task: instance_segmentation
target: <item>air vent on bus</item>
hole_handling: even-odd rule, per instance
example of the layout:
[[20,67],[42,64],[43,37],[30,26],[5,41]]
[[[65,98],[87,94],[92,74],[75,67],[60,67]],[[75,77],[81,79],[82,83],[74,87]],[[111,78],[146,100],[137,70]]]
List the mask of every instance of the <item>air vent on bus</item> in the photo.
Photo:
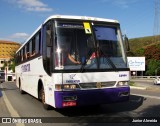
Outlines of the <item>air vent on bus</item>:
[[86,83],[81,83],[79,84],[81,88],[86,88],[84,89],[90,88],[88,89],[93,88],[99,88],[112,87],[116,84],[116,81],[112,81],[110,82],[100,82]]

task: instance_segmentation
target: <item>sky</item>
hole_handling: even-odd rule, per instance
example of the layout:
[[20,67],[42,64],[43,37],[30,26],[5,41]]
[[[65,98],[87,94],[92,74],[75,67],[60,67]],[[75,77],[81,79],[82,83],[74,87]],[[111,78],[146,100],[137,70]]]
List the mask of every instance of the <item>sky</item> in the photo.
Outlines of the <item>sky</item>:
[[90,16],[118,20],[120,23],[122,34],[126,34],[129,39],[148,36],[152,36],[154,32],[155,7],[154,0],[0,0],[0,40],[8,40],[17,42],[22,43],[37,29],[39,25],[43,23],[46,18],[52,15],[69,15]]

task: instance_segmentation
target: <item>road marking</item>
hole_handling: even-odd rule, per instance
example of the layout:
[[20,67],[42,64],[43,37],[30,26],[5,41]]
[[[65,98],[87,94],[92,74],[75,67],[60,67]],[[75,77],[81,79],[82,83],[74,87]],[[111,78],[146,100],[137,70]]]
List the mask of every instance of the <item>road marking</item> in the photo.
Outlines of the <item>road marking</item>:
[[[7,97],[4,91],[2,91],[2,95],[4,96],[2,96],[7,107],[11,115],[11,117],[20,117],[16,110],[14,109]],[[16,123],[16,126],[25,126],[25,125],[20,123]],[[1,88],[3,88],[2,84],[1,86],[0,84]]]
[[152,96],[148,95],[136,94],[130,94],[133,95],[138,95],[139,96],[151,98],[158,99],[160,100],[160,97],[158,96]]

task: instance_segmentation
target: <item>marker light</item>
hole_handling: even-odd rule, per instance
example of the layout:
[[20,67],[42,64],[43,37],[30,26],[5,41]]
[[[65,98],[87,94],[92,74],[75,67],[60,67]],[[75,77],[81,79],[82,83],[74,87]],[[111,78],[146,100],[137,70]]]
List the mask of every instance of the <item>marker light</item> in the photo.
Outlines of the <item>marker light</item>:
[[66,90],[75,90],[80,88],[78,84],[62,84],[64,85],[60,84],[56,84],[55,87],[55,89],[59,91],[63,89]]

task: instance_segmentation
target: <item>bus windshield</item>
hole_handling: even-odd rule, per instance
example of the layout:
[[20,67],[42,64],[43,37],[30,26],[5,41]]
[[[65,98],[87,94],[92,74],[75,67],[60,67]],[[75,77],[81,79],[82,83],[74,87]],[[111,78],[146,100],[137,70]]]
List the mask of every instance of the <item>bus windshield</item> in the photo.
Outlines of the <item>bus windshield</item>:
[[112,69],[123,68],[127,68],[125,58],[121,36],[119,27],[115,25],[116,26],[112,26],[105,24],[87,23],[86,27],[84,22],[72,22],[72,23],[56,21],[56,39],[54,49],[54,65],[56,70],[70,70],[74,69],[77,70],[81,70],[86,69],[84,70],[97,69]]

